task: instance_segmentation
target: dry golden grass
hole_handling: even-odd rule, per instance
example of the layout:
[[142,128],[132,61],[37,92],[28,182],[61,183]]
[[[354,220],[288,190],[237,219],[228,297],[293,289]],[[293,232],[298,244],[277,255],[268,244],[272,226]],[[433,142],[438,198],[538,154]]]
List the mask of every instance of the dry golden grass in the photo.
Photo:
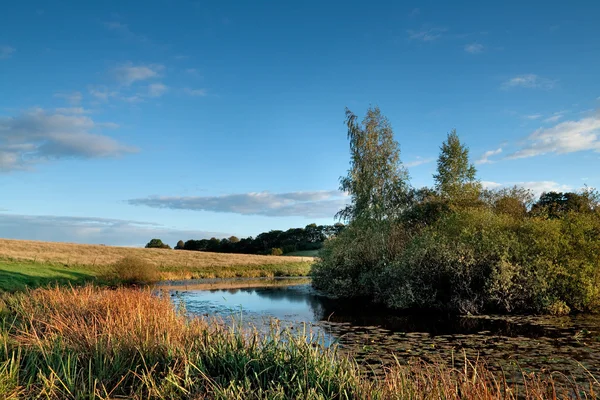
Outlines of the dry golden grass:
[[34,261],[42,263],[59,263],[68,265],[91,266],[103,266],[110,265],[125,257],[134,257],[159,267],[189,268],[247,266],[255,266],[281,264],[288,264],[298,262],[313,262],[313,257],[293,257],[232,254],[159,249],[132,248],[97,245],[89,245],[66,243],[0,239],[0,257]]
[[381,379],[369,379],[361,374],[356,363],[336,354],[334,349],[323,348],[301,334],[292,334],[274,325],[272,332],[242,331],[211,320],[187,318],[184,310],[174,308],[168,297],[153,296],[151,291],[121,288],[113,290],[89,286],[80,288],[51,288],[0,296],[0,309],[8,322],[0,326],[0,398],[40,398],[59,399],[82,398],[110,399],[119,398],[148,399],[292,399],[439,400],[529,400],[596,399],[600,384],[592,375],[588,384],[578,385],[567,377],[561,382],[548,375],[523,374],[521,385],[513,384],[479,364],[466,362],[464,369],[451,369],[442,365],[422,363],[391,367]]

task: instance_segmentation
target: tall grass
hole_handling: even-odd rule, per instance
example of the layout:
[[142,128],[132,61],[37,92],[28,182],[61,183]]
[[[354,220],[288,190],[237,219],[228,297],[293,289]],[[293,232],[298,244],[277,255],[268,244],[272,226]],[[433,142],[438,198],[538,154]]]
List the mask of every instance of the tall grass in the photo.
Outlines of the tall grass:
[[[113,290],[88,287],[41,289],[3,296],[1,302],[3,323],[0,338],[0,398],[103,399],[114,398],[199,399],[204,398],[239,399],[515,399],[521,395],[528,399],[563,398],[580,392],[567,385],[556,389],[552,380],[542,380],[534,376],[525,376],[526,390],[519,392],[476,365],[464,370],[448,370],[438,366],[422,365],[408,367],[398,366],[389,370],[384,378],[373,380],[366,379],[354,362],[338,355],[335,349],[322,347],[308,337],[309,333],[293,334],[276,326],[269,332],[243,331],[212,321],[186,317],[184,310],[173,307],[170,299],[153,295],[148,291],[122,288]],[[584,393],[589,398],[594,398],[593,386]]]

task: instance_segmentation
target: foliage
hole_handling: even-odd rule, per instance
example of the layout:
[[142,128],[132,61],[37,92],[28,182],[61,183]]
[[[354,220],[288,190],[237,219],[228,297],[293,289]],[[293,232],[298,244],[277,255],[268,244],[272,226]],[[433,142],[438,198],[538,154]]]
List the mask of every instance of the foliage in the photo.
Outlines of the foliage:
[[108,279],[112,279],[125,284],[142,284],[155,282],[160,280],[160,274],[156,266],[148,262],[143,259],[129,256],[130,257],[125,257],[114,263],[105,277]]
[[337,235],[344,229],[345,225],[341,223],[337,223],[333,225],[317,225],[313,223],[308,225],[304,228],[293,228],[286,231],[274,230],[259,234],[256,238],[250,237],[240,239],[234,236],[224,239],[219,239],[215,238],[198,240],[189,240],[183,244],[183,249],[188,250],[227,253],[250,254],[261,254],[265,255],[272,254],[270,249],[277,248],[281,248],[284,254],[300,251],[317,250],[321,248],[326,240]]
[[350,195],[352,202],[339,212],[338,216],[343,219],[349,221],[356,219],[371,219],[379,221],[395,216],[398,208],[404,203],[404,196],[407,190],[408,173],[400,161],[400,151],[398,143],[394,140],[393,133],[390,123],[381,113],[378,107],[368,109],[366,115],[361,124],[357,122],[358,117],[346,108],[346,123],[348,130],[348,138],[350,143],[351,167],[346,177],[340,177],[340,190]]
[[278,256],[284,255],[283,254],[283,250],[280,248],[272,248],[271,251],[271,255]]
[[120,289],[99,289],[90,286],[76,289],[60,288],[38,290],[3,296],[0,300],[4,321],[0,329],[0,398],[99,399],[123,398],[140,399],[382,399],[459,399],[472,400],[566,398],[595,398],[594,391],[598,391],[597,380],[585,388],[573,382],[558,384],[550,377],[524,373],[524,389],[519,390],[502,376],[493,375],[481,365],[466,362],[464,369],[450,369],[441,365],[418,363],[407,366],[398,365],[388,370],[380,380],[374,380],[362,375],[356,362],[341,356],[334,346],[325,348],[311,332],[295,334],[276,325],[263,334],[234,326],[228,327],[217,321],[188,318],[184,309],[175,309],[167,296],[159,297],[146,290]]
[[[463,313],[502,312],[560,313],[600,311],[600,195],[593,189],[567,193],[544,193],[536,203],[530,191],[517,187],[483,191],[468,157],[468,149],[453,130],[441,147],[435,189],[426,188],[403,190],[404,203],[401,208],[393,206],[385,219],[369,213],[367,218],[355,218],[342,233],[326,244],[317,263],[312,267],[313,285],[327,294],[340,297],[362,297],[398,309],[429,309]],[[357,154],[368,153],[369,144],[365,141],[351,142],[351,158],[354,162]],[[361,180],[367,181],[379,179],[377,170],[361,169]],[[360,209],[359,198],[354,195],[351,210]]]
[[455,129],[448,134],[446,141],[442,144],[437,162],[437,174],[434,175],[435,187],[439,194],[443,197],[451,199],[457,199],[467,197],[468,201],[472,201],[478,194],[480,187],[476,179],[476,169],[469,161],[469,149],[461,143]]
[[184,248],[185,244],[183,240],[179,240],[176,245],[174,249],[179,250],[185,249]]
[[171,248],[168,244],[164,244],[161,239],[153,238],[155,239],[151,239],[146,245],[145,248],[154,248],[165,249],[169,249]]

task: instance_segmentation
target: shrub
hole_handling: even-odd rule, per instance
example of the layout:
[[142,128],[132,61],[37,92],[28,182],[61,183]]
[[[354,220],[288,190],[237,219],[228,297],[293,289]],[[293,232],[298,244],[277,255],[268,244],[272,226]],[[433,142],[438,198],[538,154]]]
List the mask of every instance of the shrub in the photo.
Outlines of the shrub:
[[155,282],[160,280],[160,275],[156,266],[143,259],[135,257],[127,256],[118,261],[112,265],[109,271],[108,278],[118,281],[125,284],[142,284]]
[[153,248],[168,249],[172,248],[167,244],[164,244],[161,239],[155,239],[157,238],[153,239],[152,239],[146,244],[145,248]]
[[271,255],[278,256],[284,255],[283,254],[283,250],[280,248],[272,248],[271,251]]

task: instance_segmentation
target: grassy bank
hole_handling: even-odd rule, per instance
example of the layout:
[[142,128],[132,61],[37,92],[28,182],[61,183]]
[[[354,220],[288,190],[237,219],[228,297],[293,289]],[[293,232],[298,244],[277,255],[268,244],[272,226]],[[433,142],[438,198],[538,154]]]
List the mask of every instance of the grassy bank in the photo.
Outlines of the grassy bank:
[[202,319],[188,319],[166,299],[153,296],[147,291],[128,289],[108,290],[88,286],[75,289],[39,289],[25,293],[4,294],[1,302],[3,321],[0,342],[0,397],[5,398],[106,399],[110,398],[203,399],[442,399],[530,399],[563,398],[577,394],[595,398],[592,388],[599,389],[595,381],[588,387],[561,386],[536,375],[524,375],[526,385],[518,389],[474,364],[460,371],[433,365],[398,366],[387,371],[386,377],[376,381],[365,378],[353,361],[339,356],[334,349],[322,349],[303,334],[296,335],[274,328],[270,333],[242,332]]
[[179,279],[247,277],[298,276],[306,276],[309,272],[313,259],[309,257],[286,257],[215,253],[158,249],[148,249],[62,243],[25,241],[0,239],[0,289],[9,291],[22,290],[27,286],[36,287],[52,283],[66,283],[79,284],[99,279],[109,272],[113,265],[124,258],[134,258],[154,267],[157,271],[159,278],[164,280]]

